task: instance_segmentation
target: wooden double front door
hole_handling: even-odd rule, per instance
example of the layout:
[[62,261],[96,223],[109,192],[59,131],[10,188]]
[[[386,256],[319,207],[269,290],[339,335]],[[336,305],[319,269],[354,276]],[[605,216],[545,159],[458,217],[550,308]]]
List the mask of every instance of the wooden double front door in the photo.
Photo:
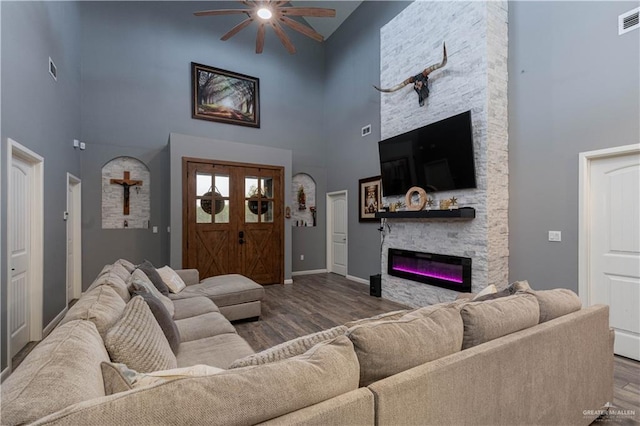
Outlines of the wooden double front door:
[[212,161],[183,157],[183,268],[198,268],[201,279],[217,275],[237,273],[244,275],[261,284],[283,283],[284,257],[283,178],[283,167]]

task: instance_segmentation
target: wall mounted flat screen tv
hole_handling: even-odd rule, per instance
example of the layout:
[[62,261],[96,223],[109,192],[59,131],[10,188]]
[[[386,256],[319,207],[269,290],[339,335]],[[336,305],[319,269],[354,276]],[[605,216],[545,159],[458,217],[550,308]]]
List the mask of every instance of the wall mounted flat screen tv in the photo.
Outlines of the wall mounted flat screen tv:
[[476,188],[473,142],[471,119],[471,111],[462,113],[394,137],[379,142],[380,163],[383,191],[383,196],[404,195],[412,186],[418,186],[428,192],[433,192],[460,189]]

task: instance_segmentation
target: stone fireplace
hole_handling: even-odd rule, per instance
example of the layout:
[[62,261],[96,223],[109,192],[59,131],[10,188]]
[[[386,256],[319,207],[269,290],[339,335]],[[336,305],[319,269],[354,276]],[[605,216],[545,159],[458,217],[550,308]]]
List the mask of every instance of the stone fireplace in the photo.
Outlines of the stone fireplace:
[[[457,197],[459,206],[476,208],[475,218],[467,220],[384,218],[381,267],[383,297],[415,307],[453,300],[461,290],[440,287],[411,280],[389,273],[389,249],[455,256],[470,259],[472,264],[470,282],[471,290],[476,292],[490,284],[506,284],[508,277],[508,196],[507,67],[508,23],[507,2],[416,2],[412,3],[380,30],[381,46],[380,86],[386,87],[394,86],[404,79],[441,60],[442,44],[446,41],[448,64],[429,76],[430,94],[423,107],[419,107],[416,93],[409,86],[397,92],[381,94],[381,138],[386,139],[471,109],[477,189],[440,192],[432,194],[436,201]],[[388,203],[401,199],[389,198],[384,201]]]

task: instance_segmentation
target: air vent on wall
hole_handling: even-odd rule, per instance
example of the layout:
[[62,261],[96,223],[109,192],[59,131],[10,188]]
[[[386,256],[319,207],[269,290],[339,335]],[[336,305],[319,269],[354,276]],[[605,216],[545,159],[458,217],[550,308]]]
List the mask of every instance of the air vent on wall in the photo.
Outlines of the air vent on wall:
[[619,16],[618,18],[618,22],[619,36],[630,31],[640,28],[639,18],[640,8],[636,8]]

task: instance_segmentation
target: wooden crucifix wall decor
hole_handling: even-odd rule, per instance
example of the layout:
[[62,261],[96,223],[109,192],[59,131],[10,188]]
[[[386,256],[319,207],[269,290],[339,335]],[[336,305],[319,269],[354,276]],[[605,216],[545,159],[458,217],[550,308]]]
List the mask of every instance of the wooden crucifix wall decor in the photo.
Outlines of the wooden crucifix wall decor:
[[132,157],[123,156],[114,158],[105,164],[102,169],[102,229],[132,229],[141,228],[145,229],[150,227],[150,172],[147,166],[141,161]]
[[129,203],[130,195],[130,187],[135,186],[142,186],[143,182],[140,180],[130,180],[130,171],[124,171],[124,179],[111,179],[109,183],[123,186],[124,194],[123,211],[123,215],[130,215],[130,201]]

